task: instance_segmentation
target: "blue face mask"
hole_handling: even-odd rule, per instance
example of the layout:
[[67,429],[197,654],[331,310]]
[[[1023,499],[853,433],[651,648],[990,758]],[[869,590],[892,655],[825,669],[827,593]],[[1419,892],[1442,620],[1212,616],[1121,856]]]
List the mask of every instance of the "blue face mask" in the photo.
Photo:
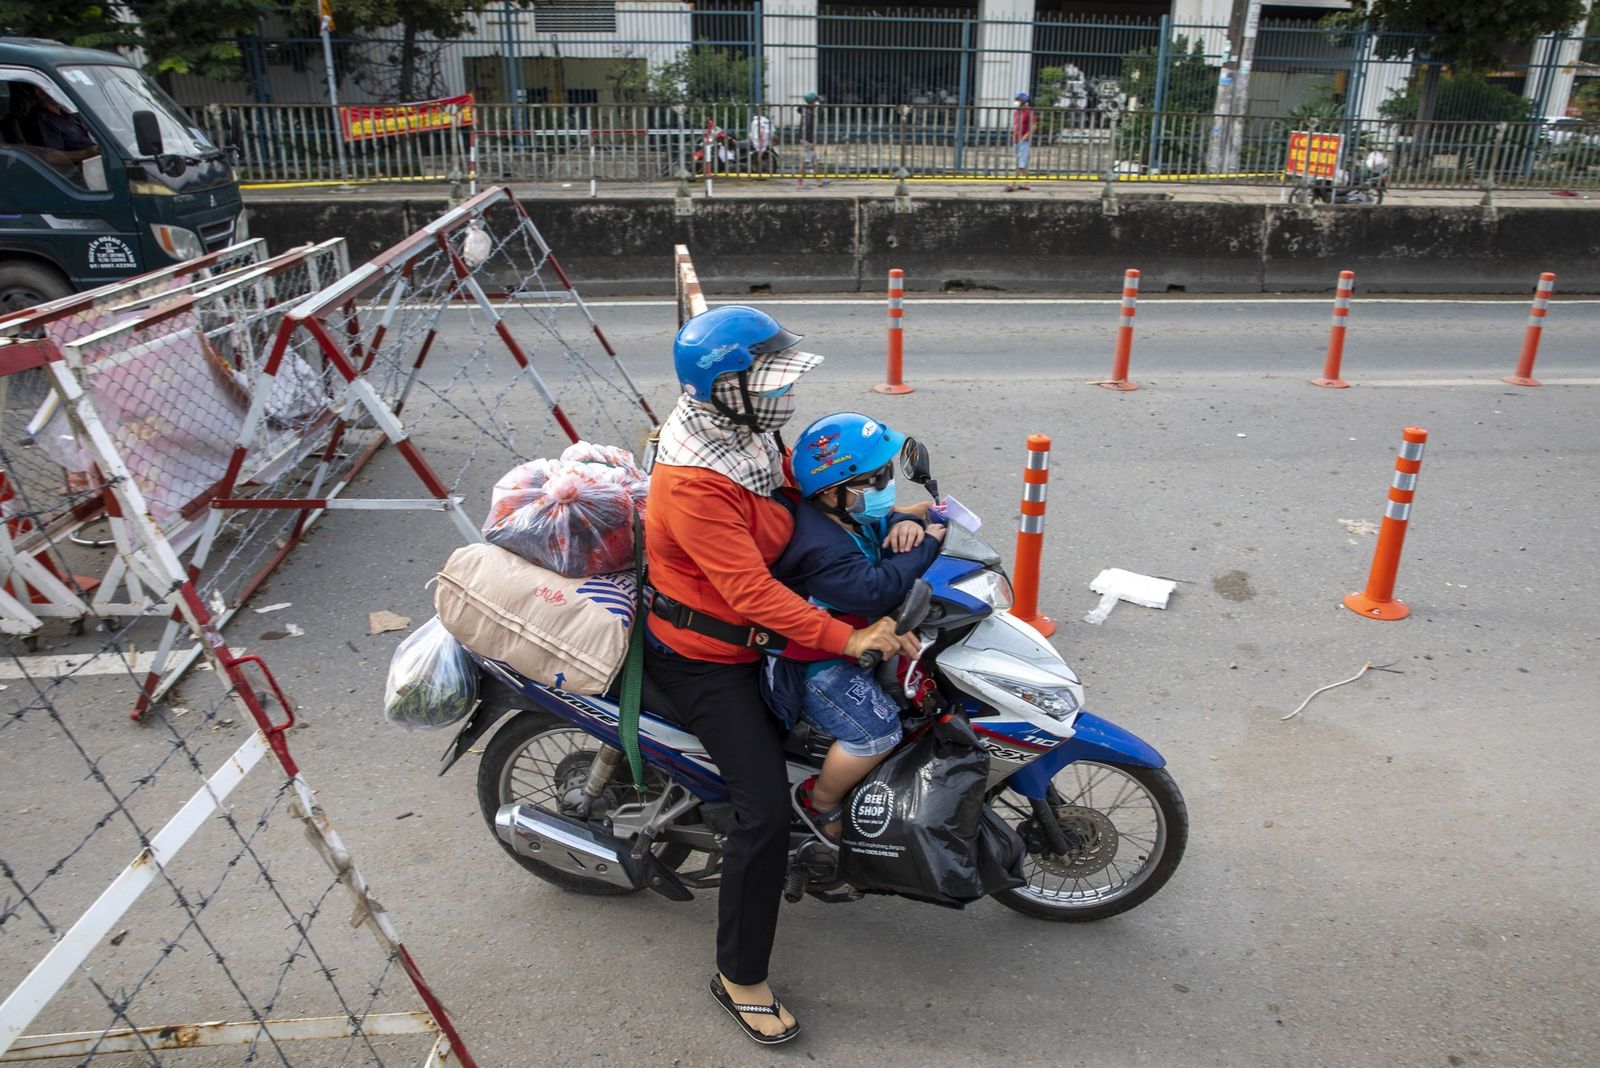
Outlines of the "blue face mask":
[[855,506],[850,509],[850,515],[859,522],[865,522],[886,518],[893,510],[896,498],[894,481],[891,479],[883,489],[867,489],[859,498]]

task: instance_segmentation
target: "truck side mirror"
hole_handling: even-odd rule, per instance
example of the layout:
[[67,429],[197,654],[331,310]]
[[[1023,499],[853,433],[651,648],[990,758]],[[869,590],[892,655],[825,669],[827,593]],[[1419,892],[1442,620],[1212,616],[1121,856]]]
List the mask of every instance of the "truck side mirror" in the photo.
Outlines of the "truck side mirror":
[[134,130],[136,147],[141,156],[152,157],[162,155],[164,151],[163,141],[157,116],[151,110],[135,110],[131,116]]

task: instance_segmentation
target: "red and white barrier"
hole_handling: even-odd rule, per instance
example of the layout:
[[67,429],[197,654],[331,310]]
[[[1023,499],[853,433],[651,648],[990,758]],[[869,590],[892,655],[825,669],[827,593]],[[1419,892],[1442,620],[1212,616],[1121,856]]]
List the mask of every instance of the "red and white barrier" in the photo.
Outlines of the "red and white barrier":
[[1554,273],[1546,272],[1541,274],[1536,290],[1517,367],[1513,374],[1503,377],[1502,381],[1515,385],[1536,387],[1542,384],[1532,376],[1534,364],[1541,339],[1543,326],[1556,277]]
[[1403,432],[1403,439],[1395,464],[1395,469],[1366,587],[1363,592],[1350,594],[1342,600],[1346,607],[1362,616],[1383,620],[1399,620],[1409,616],[1410,608],[1393,596],[1396,579],[1428,431],[1418,427],[1406,427]]
[[895,268],[889,271],[887,305],[887,353],[885,382],[873,387],[875,392],[887,395],[903,395],[913,391],[912,387],[903,382],[903,326],[904,273],[902,269]]
[[1121,301],[1120,324],[1118,330],[1114,360],[1110,379],[1097,383],[1100,387],[1121,391],[1130,391],[1138,389],[1128,378],[1140,280],[1140,270],[1128,269],[1125,273]]
[[1344,270],[1339,273],[1328,347],[1322,376],[1311,380],[1312,384],[1326,388],[1348,388],[1349,384],[1340,377],[1345,338],[1355,275],[1353,271]]

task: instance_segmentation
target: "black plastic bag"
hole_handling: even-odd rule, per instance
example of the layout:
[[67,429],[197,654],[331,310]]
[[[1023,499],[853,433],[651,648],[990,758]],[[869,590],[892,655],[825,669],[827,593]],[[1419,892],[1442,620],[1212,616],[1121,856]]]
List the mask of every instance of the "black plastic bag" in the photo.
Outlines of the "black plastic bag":
[[863,890],[894,893],[933,903],[957,907],[999,889],[1020,885],[1021,841],[984,803],[984,789],[989,769],[989,756],[964,718],[948,716],[936,721],[924,734],[879,765],[848,797],[841,841],[841,875],[850,885]]

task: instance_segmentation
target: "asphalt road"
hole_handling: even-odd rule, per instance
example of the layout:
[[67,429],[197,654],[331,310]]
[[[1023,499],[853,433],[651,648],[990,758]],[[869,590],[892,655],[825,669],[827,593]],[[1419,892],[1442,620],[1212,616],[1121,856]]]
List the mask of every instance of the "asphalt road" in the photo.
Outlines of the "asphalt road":
[[[731,1065],[1566,1065],[1600,1060],[1600,928],[1593,755],[1600,749],[1600,567],[1599,304],[1556,303],[1538,365],[1543,389],[1505,386],[1527,320],[1524,301],[1360,301],[1352,314],[1343,391],[1313,389],[1327,336],[1328,302],[1149,298],[1140,310],[1130,394],[1094,388],[1110,367],[1114,301],[909,300],[906,398],[880,398],[867,390],[881,376],[883,305],[870,301],[771,302],[828,362],[800,391],[803,419],[848,406],[869,411],[929,442],[942,486],[976,510],[1009,556],[1026,433],[1048,432],[1055,442],[1041,605],[1062,623],[1055,642],[1086,679],[1089,707],[1145,737],[1164,753],[1191,809],[1190,849],[1174,880],[1146,906],[1100,925],[1050,925],[984,902],[958,913],[893,899],[785,907],[772,980],[807,1032],[784,1051],[758,1051],[708,998],[715,900],[587,899],[542,885],[506,859],[479,820],[470,765],[433,777],[444,735],[394,731],[380,713],[386,662],[403,634],[366,635],[367,612],[386,608],[422,621],[432,612],[426,582],[457,540],[442,518],[384,513],[333,513],[256,598],[292,607],[236,625],[232,640],[266,655],[310,725],[291,736],[299,760],[482,1064]],[[1392,463],[1404,425],[1431,432],[1397,591],[1414,609],[1405,622],[1364,621],[1338,603],[1364,581]],[[669,304],[596,302],[594,313],[663,411]],[[1099,628],[1078,622],[1097,600],[1086,584],[1112,565],[1180,582],[1166,612],[1121,604]],[[411,483],[397,455],[384,453],[353,492],[400,497]],[[1309,693],[1371,662],[1395,668],[1321,695],[1295,720],[1281,721]],[[464,447],[447,426],[417,440],[441,458]],[[94,737],[108,749],[134,729],[111,719]],[[284,856],[305,851],[286,822]],[[274,640],[291,621],[306,633]]]

